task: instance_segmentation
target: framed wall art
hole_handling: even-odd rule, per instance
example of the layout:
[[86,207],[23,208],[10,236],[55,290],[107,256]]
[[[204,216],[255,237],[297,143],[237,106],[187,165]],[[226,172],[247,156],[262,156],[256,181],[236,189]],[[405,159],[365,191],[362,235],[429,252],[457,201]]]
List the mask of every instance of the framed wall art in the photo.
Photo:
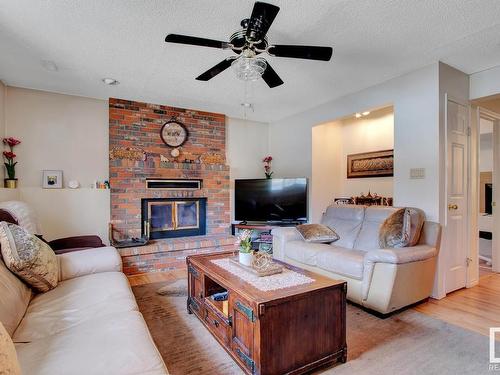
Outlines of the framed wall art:
[[369,152],[365,153],[353,154],[347,156],[347,178],[357,178],[380,177],[388,177],[393,176],[394,172],[393,170],[394,162],[394,150],[382,150],[384,151]]
[[42,187],[48,189],[58,189],[62,188],[63,180],[63,171],[61,170],[44,170],[43,172],[43,176]]

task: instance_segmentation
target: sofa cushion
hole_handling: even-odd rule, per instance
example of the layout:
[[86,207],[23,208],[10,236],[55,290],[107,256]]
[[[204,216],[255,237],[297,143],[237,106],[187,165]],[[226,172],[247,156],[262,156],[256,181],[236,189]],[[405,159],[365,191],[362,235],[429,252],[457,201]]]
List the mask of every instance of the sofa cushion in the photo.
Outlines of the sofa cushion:
[[98,316],[110,316],[123,312],[139,310],[126,277],[122,272],[103,272],[80,277],[60,282],[58,287],[46,293],[38,295],[31,301],[24,318],[19,325],[13,336],[14,342],[26,342],[56,334],[91,320]]
[[381,226],[379,233],[379,244],[381,248],[399,248],[411,246],[415,246],[418,242],[424,222],[425,216],[422,210],[414,208],[400,208],[387,217]]
[[0,320],[11,337],[19,324],[25,313],[31,298],[32,292],[24,283],[11,272],[9,271],[0,256]]
[[57,255],[59,262],[59,280],[61,281],[94,273],[113,272],[118,272],[122,271],[122,261],[120,255],[114,247],[98,247],[100,248],[95,248],[61,254]]
[[334,246],[329,246],[329,250],[317,253],[317,265],[318,267],[327,271],[335,273],[360,280],[363,278],[363,263],[365,252],[358,250],[345,248]]
[[333,205],[328,207],[322,218],[321,223],[335,230],[335,232],[339,235],[340,239],[334,243],[334,245],[346,248],[351,248],[353,247],[359,232],[365,215],[365,206],[347,205]]
[[371,206],[366,208],[364,220],[354,245],[354,248],[358,250],[368,251],[378,249],[380,249],[379,240],[379,231],[381,226],[388,216],[389,216],[398,209],[393,207]]
[[17,225],[4,222],[0,222],[0,239],[2,256],[6,266],[14,273],[35,289],[41,292],[45,292],[56,287],[57,285],[59,271],[57,258],[50,246],[23,228]]
[[338,234],[332,229],[326,225],[318,224],[301,224],[296,227],[297,230],[301,235],[305,242],[320,243],[331,243],[337,241],[339,238]]
[[27,343],[20,343],[16,344],[17,353],[23,374],[38,375],[45,375],[68,374],[74,375],[105,374],[146,374],[150,375],[167,374],[163,361],[156,348],[141,314],[136,311],[130,311],[107,315],[93,314],[94,319],[70,328],[57,334]]
[[302,240],[297,240],[288,242],[285,248],[285,256],[296,261],[312,266],[317,266],[317,258],[318,254],[322,252],[331,250],[331,246],[327,244],[311,243],[306,242]]
[[5,329],[0,321],[0,374],[11,375],[21,375],[21,371],[17,357],[16,351],[13,343],[10,336]]

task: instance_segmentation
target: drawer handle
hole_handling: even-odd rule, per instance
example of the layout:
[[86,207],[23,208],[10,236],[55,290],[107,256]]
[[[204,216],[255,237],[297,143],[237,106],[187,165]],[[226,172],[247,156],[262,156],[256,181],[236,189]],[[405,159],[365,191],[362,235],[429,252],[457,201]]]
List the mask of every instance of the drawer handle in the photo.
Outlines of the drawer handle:
[[200,292],[199,294],[199,298],[202,299],[203,299],[203,292]]
[[220,327],[219,326],[219,322],[217,320],[213,320],[213,323],[216,328]]

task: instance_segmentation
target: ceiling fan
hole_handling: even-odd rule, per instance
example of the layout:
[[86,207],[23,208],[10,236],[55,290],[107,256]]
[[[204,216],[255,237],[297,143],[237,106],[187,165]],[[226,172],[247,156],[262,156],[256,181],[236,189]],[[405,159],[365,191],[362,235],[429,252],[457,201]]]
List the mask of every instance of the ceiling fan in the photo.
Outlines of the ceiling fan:
[[238,54],[227,58],[195,78],[202,81],[208,81],[228,68],[233,66],[238,78],[245,80],[255,80],[261,77],[271,89],[284,83],[267,61],[258,55],[265,52],[271,56],[329,61],[332,55],[333,49],[329,47],[293,45],[284,45],[270,44],[266,35],[280,8],[274,5],[262,2],[255,2],[250,19],[243,19],[240,24],[242,28],[231,35],[229,42],[175,34],[166,35],[165,42],[202,46],[223,49],[230,49]]

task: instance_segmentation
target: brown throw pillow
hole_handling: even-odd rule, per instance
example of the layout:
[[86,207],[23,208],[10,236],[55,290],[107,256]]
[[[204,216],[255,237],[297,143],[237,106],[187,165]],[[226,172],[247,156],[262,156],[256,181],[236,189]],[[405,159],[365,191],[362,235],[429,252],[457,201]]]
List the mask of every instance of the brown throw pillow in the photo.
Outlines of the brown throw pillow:
[[425,220],[425,216],[422,210],[414,208],[401,208],[396,211],[387,218],[382,225],[379,231],[379,246],[382,248],[398,248],[415,246],[418,243],[423,225]]
[[319,243],[331,243],[336,241],[340,239],[340,237],[334,230],[327,226],[320,224],[301,224],[296,227],[297,230],[301,235],[306,242]]
[[9,270],[35,289],[41,292],[45,292],[57,286],[59,267],[56,255],[49,245],[48,245],[18,225],[0,222],[0,235],[1,253],[6,266]]

